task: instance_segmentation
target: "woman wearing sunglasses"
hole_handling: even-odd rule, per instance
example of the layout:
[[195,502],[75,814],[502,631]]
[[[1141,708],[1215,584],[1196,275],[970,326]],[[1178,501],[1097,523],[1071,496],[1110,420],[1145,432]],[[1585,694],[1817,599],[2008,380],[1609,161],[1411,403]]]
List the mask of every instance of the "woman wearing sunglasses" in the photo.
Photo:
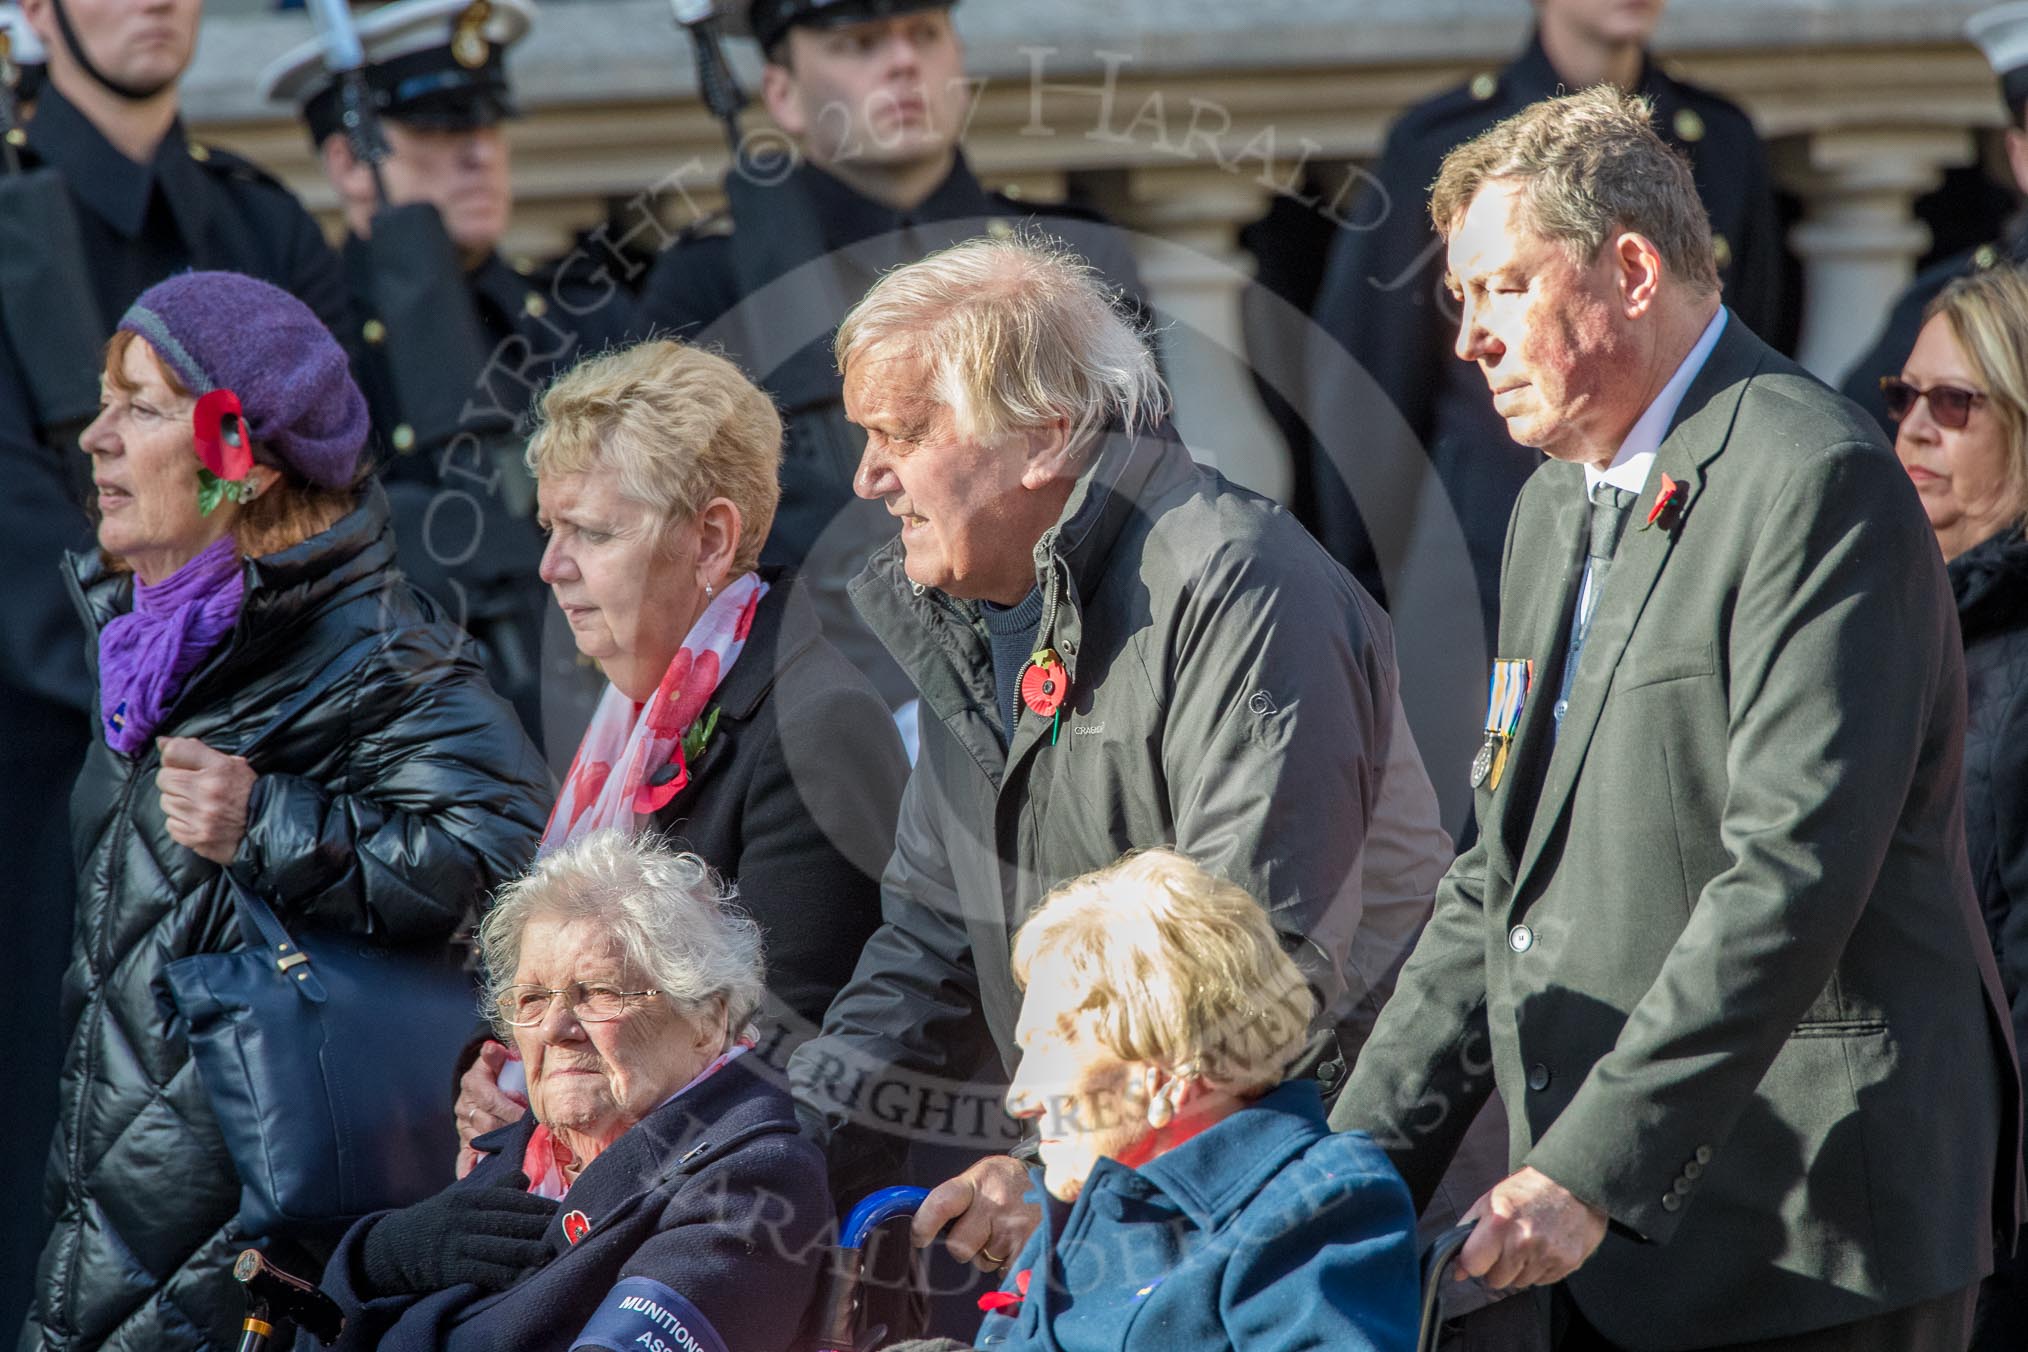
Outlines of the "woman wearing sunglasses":
[[[2028,272],[2004,267],[1960,278],[1934,300],[1900,377],[1881,381],[1887,409],[1898,425],[1896,451],[1918,491],[1945,558],[1960,617],[1969,697],[1965,746],[1967,831],[1970,864],[2012,1008],[2018,1047],[2028,1048],[2028,534]],[[1975,1349],[2028,1348],[2028,1256],[2002,1260],[1982,1293]]]

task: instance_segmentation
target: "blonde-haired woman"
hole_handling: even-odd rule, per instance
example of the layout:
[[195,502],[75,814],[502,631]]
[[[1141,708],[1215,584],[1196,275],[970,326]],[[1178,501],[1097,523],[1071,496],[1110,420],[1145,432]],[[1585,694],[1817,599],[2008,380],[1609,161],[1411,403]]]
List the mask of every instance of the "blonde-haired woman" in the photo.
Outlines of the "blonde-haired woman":
[[[892,847],[906,760],[888,710],[870,684],[824,638],[810,601],[790,574],[757,563],[778,502],[781,422],[769,398],[720,355],[676,341],[658,340],[586,360],[545,392],[527,458],[538,485],[539,520],[549,537],[541,568],[582,655],[598,663],[610,682],[577,751],[542,839],[545,852],[599,829],[660,830],[734,883],[767,939],[771,998],[762,1015],[765,1034],[811,1032],[880,920],[878,875]],[[490,1043],[464,1077],[458,1115],[468,1165],[471,1138],[519,1118],[524,1107],[498,1085],[508,1051]]]
[[1280,1347],[1407,1349],[1415,1343],[1418,1282],[1413,1211],[1405,1184],[1372,1141],[1360,1133],[1331,1134],[1315,1083],[1283,1077],[1303,1045],[1316,1000],[1256,901],[1174,851],[1139,852],[1051,892],[1014,938],[1014,971],[1026,990],[1016,1032],[1023,1058],[1007,1097],[1011,1113],[1038,1124],[1045,1201],[1042,1222],[1010,1265],[1006,1287],[981,1302],[989,1312],[977,1342],[998,1352],[1024,1348],[1190,1349]]
[[[2010,265],[1960,278],[1934,299],[1900,376],[1881,381],[1886,407],[1897,424],[1896,452],[1914,482],[1947,563],[1964,642],[1968,697],[1965,756],[1967,841],[1972,872],[2010,1003],[2018,1048],[2028,1049],[2028,538],[2022,529],[2028,513],[2028,274]],[[1978,1350],[2028,1347],[2028,1252],[2019,1258],[2001,1260],[1981,1295]]]

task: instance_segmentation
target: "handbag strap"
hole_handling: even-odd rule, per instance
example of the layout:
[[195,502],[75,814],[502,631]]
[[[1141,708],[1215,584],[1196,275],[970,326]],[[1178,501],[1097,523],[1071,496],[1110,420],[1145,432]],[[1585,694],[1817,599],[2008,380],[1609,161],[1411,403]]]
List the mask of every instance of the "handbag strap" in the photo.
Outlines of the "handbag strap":
[[[315,1004],[325,1003],[329,995],[312,966],[310,957],[294,939],[267,902],[226,867],[220,874],[239,914],[281,974],[306,999]],[[353,642],[283,702],[271,719],[238,748],[238,756],[251,760],[253,753],[356,670],[365,656],[385,640],[384,634],[371,633]]]
[[265,900],[228,870],[220,871],[242,921],[258,936],[260,946],[270,957],[277,969],[303,997],[313,1004],[325,1004],[328,995],[307,954],[296,942]]

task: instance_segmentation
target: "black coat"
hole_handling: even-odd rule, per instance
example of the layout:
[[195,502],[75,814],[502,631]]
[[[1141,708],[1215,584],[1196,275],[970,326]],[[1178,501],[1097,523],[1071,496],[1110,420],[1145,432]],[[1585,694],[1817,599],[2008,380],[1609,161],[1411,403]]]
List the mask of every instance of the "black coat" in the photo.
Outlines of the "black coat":
[[[1444,255],[1428,213],[1429,191],[1447,152],[1536,102],[1559,93],[1563,83],[1537,40],[1512,65],[1412,107],[1393,125],[1366,192],[1351,207],[1334,244],[1313,317],[1332,343],[1317,343],[1306,379],[1309,427],[1319,441],[1298,472],[1311,475],[1312,531],[1378,597],[1386,598],[1380,563],[1391,551],[1375,547],[1394,508],[1361,486],[1356,507],[1339,462],[1348,453],[1372,458],[1401,425],[1433,468],[1457,517],[1477,580],[1489,643],[1497,611],[1501,554],[1509,517],[1521,486],[1543,457],[1509,438],[1479,370],[1454,355],[1458,312],[1443,283]],[[1690,159],[1696,186],[1711,218],[1726,303],[1756,333],[1772,339],[1781,314],[1782,248],[1766,154],[1750,121],[1739,108],[1712,92],[1678,81],[1649,60],[1637,90],[1655,101],[1657,131]],[[1371,383],[1350,378],[1340,367],[1348,353]]]
[[[394,573],[384,496],[371,488],[358,508],[303,545],[246,562],[246,598],[226,644],[196,671],[158,730],[231,752],[267,727],[279,703],[365,635],[380,637],[351,678],[264,742],[234,875],[274,903],[285,921],[409,941],[445,937],[531,858],[549,796],[544,766],[467,654],[457,630]],[[101,1347],[187,1349],[231,1345],[243,1305],[226,1271],[247,1238],[234,1227],[239,1187],[182,1037],[165,1027],[155,986],[166,963],[242,943],[217,867],[170,839],[159,803],[155,744],[129,759],[94,738],[71,802],[79,888],[75,942],[64,984],[63,1017],[68,1040],[46,1196],[57,1222],[39,1265],[36,1305],[20,1347],[78,1352]],[[73,558],[77,603],[92,632],[131,606],[132,581],[82,554]]]
[[[43,1139],[55,1116],[54,1084],[59,1064],[58,982],[69,943],[71,892],[65,805],[95,721],[87,704],[94,691],[83,657],[84,633],[64,592],[61,569],[65,552],[89,547],[93,535],[74,488],[85,480],[85,458],[38,424],[21,354],[9,334],[16,324],[38,332],[37,315],[0,321],[0,463],[6,464],[9,488],[0,501],[0,656],[0,861],[0,875],[11,882],[5,913],[10,938],[0,958],[0,983],[13,994],[19,1023],[0,1062],[11,1085],[10,1118],[31,1139]],[[44,85],[22,154],[25,166],[59,171],[77,220],[76,250],[90,266],[73,308],[95,342],[108,338],[125,308],[147,287],[187,268],[232,269],[268,280],[304,300],[328,326],[342,329],[345,304],[337,260],[312,218],[280,183],[238,156],[188,140],[180,123],[173,125],[148,165],[128,161],[53,86]],[[28,1281],[39,1236],[25,1223],[0,1239],[0,1323],[8,1323],[29,1300]],[[0,1161],[0,1196],[31,1196],[40,1172],[33,1152],[16,1150]]]
[[[595,1314],[616,1322],[629,1346],[638,1334],[663,1332],[666,1346],[682,1347],[644,1313],[627,1319],[624,1302],[643,1295],[694,1323],[685,1301],[731,1352],[804,1352],[826,1252],[832,1208],[819,1149],[798,1135],[790,1099],[749,1054],[652,1112],[587,1167],[560,1204],[547,1236],[554,1256],[503,1293],[485,1294],[469,1283],[421,1296],[381,1296],[366,1285],[360,1253],[366,1234],[381,1217],[367,1217],[345,1236],[321,1283],[348,1316],[337,1352],[566,1352]],[[480,1139],[487,1154],[457,1189],[497,1183],[520,1167],[535,1122],[532,1116]],[[588,1226],[574,1241],[564,1226],[569,1216]]]
[[1971,867],[2011,1008],[2018,1051],[2028,1047],[2028,542],[2019,530],[2010,530],[1963,553],[1948,566],[1965,646],[1965,667],[1969,693],[1965,755],[1967,840]]
[[881,922],[879,875],[893,847],[900,798],[909,770],[895,726],[877,692],[824,636],[804,586],[771,569],[762,570],[771,587],[757,609],[746,646],[711,698],[720,718],[703,752],[690,767],[690,781],[655,817],[656,826],[683,848],[694,850],[739,887],[739,902],[762,926],[772,1007],[765,1018],[783,1021],[793,1039],[815,1030],[832,998],[850,977],[865,942]]
[[[1968,699],[1965,742],[1966,832],[1971,872],[1995,951],[2014,1028],[2017,1057],[2028,1048],[2028,539],[2016,528],[1989,539],[1951,561],[1948,568],[1964,641]],[[2028,1344],[2028,1236],[2010,1259],[2001,1255],[1983,1290],[1974,1352],[2010,1352]]]

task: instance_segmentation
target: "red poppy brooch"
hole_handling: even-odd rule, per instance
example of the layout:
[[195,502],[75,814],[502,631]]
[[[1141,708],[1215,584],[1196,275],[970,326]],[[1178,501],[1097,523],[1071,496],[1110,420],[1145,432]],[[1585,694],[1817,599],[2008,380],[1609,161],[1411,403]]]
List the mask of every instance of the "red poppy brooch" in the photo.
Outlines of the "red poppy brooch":
[[1675,480],[1666,473],[1661,473],[1658,493],[1643,525],[1643,530],[1659,524],[1664,530],[1673,530],[1680,519],[1687,493],[1682,482]]
[[255,496],[255,486],[249,476],[254,463],[241,402],[231,389],[215,389],[199,398],[193,413],[194,448],[200,461],[198,502],[201,513],[208,516],[224,500],[245,504]]
[[1060,725],[1060,711],[1069,691],[1069,679],[1063,663],[1053,648],[1043,648],[1032,654],[1019,682],[1019,690],[1024,705],[1037,716],[1052,720],[1051,741],[1054,745]]
[[1024,1269],[1016,1274],[1014,1280],[1015,1290],[997,1290],[978,1297],[977,1305],[980,1310],[988,1315],[1001,1314],[1011,1317],[1017,1316],[1030,1287],[1032,1269]]

